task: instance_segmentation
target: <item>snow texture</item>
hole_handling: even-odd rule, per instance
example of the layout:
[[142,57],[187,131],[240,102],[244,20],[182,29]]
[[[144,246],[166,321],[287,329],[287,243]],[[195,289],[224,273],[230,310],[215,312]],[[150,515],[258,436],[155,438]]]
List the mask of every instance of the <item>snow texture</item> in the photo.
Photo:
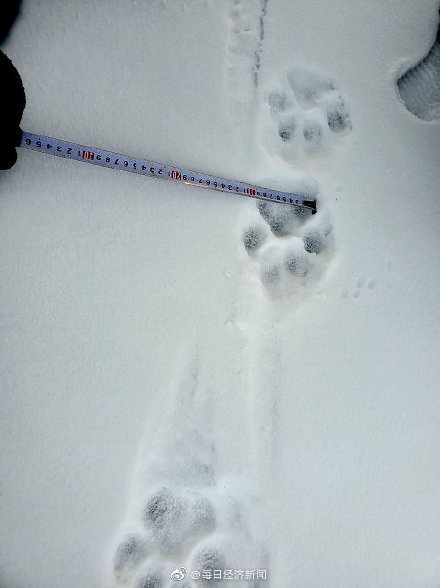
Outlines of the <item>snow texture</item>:
[[[117,172],[22,150],[15,168],[0,175],[1,417],[0,586],[17,588],[196,588],[200,586],[371,588],[435,588],[440,584],[439,417],[439,237],[440,128],[435,104],[436,50],[432,40],[438,25],[438,0],[348,2],[341,0],[106,0],[24,0],[22,15],[4,49],[21,72],[27,95],[23,129],[298,194],[317,200],[317,213]],[[217,570],[267,570],[267,579],[217,579]]]

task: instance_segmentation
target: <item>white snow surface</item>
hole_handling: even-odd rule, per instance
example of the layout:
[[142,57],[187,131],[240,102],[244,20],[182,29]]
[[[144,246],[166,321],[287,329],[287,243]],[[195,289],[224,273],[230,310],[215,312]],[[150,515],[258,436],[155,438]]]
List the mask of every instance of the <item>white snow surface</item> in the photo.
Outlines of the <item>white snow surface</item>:
[[[312,588],[432,588],[440,586],[439,351],[440,121],[425,122],[408,112],[398,96],[395,80],[427,54],[437,33],[438,0],[267,0],[70,0],[28,0],[4,49],[22,74],[28,100],[21,127],[30,131],[275,188],[318,190],[318,215],[275,236],[250,199],[159,181],[21,150],[15,168],[0,175],[1,401],[0,587],[8,588],[170,587],[169,574],[176,567],[197,568],[204,546],[216,551],[218,563],[234,569],[268,569],[269,578],[258,586]],[[267,235],[261,250],[247,255],[241,232],[251,224]],[[312,228],[329,244],[323,253],[304,252],[302,240]],[[116,548],[133,532],[144,547],[125,562]],[[164,520],[146,519],[157,492],[170,497]],[[325,122],[330,109],[338,107],[345,125],[334,133]],[[295,254],[308,271],[292,277],[284,262]],[[258,585],[234,580],[230,585]]]

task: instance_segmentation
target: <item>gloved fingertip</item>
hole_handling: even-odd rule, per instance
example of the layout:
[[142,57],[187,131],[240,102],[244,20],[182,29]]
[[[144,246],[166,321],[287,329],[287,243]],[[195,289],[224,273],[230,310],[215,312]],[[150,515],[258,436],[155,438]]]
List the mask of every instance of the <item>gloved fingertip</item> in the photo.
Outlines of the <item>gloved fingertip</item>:
[[17,128],[15,135],[15,141],[14,143],[16,147],[19,147],[21,144],[23,133],[24,132],[20,129],[22,128]]
[[11,169],[17,160],[17,153],[15,147],[11,147],[6,149],[0,150],[0,170],[6,170]]

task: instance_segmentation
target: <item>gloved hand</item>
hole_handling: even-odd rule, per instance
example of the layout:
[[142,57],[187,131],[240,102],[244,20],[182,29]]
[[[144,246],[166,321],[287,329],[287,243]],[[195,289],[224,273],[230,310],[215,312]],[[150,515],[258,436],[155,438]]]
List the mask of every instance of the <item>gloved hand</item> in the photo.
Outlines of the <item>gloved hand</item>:
[[17,153],[15,147],[20,144],[22,132],[19,126],[23,112],[26,103],[25,94],[20,75],[8,57],[0,50],[0,80],[1,96],[0,101],[1,105],[0,110],[0,169],[10,169],[15,163],[17,159]]

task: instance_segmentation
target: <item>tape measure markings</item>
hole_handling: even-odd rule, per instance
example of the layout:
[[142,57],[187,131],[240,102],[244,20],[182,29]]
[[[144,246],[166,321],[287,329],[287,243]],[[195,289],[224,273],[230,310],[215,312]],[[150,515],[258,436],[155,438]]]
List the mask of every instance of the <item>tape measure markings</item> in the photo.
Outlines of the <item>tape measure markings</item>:
[[253,198],[284,204],[307,208],[314,214],[316,210],[316,200],[311,200],[296,194],[276,191],[250,184],[226,179],[138,158],[131,157],[97,148],[93,148],[42,135],[38,135],[28,132],[23,132],[20,147],[26,148],[61,157],[114,169],[126,171],[160,179],[177,181],[184,184],[218,191],[238,194]]

